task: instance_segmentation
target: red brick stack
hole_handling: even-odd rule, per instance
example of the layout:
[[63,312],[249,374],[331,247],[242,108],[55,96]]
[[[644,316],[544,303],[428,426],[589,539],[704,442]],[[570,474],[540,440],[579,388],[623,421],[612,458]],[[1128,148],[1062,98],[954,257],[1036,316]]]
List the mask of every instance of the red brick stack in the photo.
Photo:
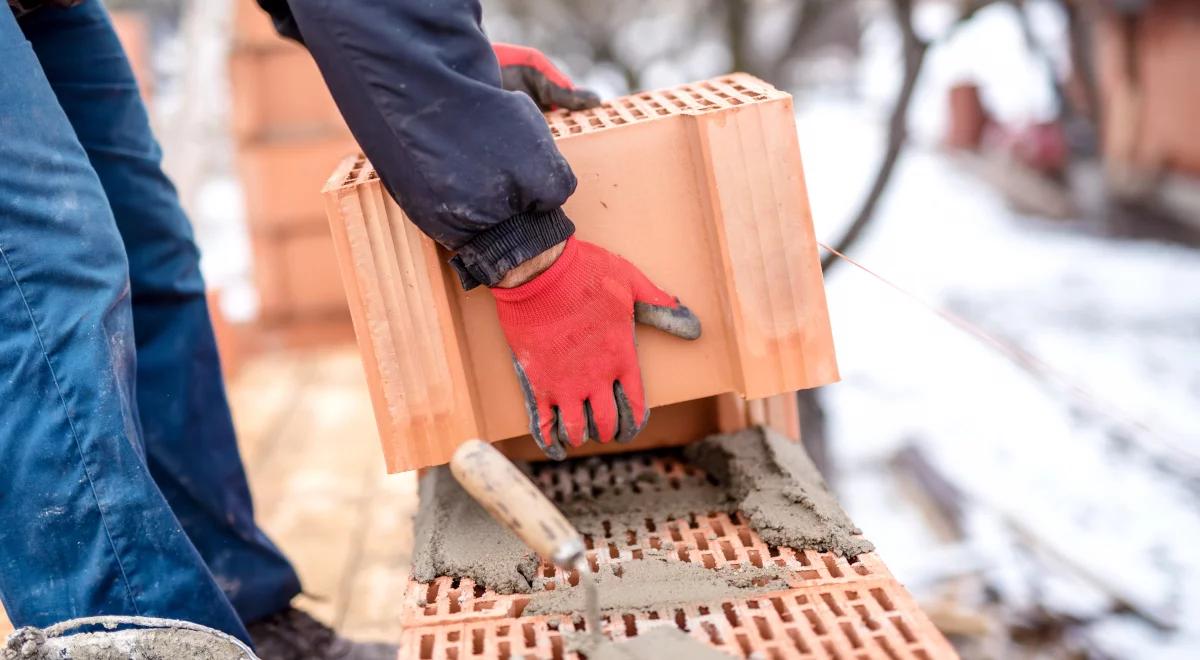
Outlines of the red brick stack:
[[269,18],[252,0],[236,0],[235,43],[230,59],[233,105],[233,127],[254,257],[255,278],[260,298],[260,320],[265,328],[307,331],[314,328],[349,327],[349,318],[320,192],[332,164],[357,149],[310,55],[300,46],[276,35]]

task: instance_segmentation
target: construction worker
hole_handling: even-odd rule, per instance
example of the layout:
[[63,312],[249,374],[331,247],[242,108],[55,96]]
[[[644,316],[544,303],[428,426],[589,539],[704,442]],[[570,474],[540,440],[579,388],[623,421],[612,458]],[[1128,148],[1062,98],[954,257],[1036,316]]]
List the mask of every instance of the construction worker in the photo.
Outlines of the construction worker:
[[[13,11],[0,11],[0,399],[0,594],[15,626],[43,626],[86,615],[123,614],[181,619],[224,631],[254,645],[264,658],[388,657],[395,648],[350,643],[289,605],[301,587],[293,567],[257,526],[224,390],[192,231],[168,179],[129,65],[99,0],[8,0]],[[574,87],[535,50],[491,46],[480,29],[480,8],[474,0],[335,2],[327,0],[262,0],[281,32],[308,45],[354,135],[410,218],[454,254],[453,264],[466,287],[485,284],[491,288],[529,403],[532,431],[546,453],[561,459],[567,445],[632,438],[647,418],[631,329],[636,304],[637,318],[687,338],[699,335],[696,317],[620,258],[572,237],[574,227],[560,207],[575,188],[575,178],[556,148],[536,104],[573,108],[593,105],[595,97]]]

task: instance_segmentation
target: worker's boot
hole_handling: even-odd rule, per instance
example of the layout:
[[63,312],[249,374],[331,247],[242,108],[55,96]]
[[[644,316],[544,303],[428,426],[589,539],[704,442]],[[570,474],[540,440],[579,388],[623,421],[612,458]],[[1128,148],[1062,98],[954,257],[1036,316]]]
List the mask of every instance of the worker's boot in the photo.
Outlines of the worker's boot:
[[314,619],[303,611],[293,608],[288,609],[248,625],[247,629],[253,639],[256,654],[263,660],[394,660],[398,650],[397,645],[375,642],[355,642],[339,636],[334,630]]

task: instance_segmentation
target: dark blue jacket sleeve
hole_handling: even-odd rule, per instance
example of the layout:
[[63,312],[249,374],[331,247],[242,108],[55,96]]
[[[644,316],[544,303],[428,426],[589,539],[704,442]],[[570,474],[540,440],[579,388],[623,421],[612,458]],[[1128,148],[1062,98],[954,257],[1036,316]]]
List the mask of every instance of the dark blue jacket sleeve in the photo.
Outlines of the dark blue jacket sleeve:
[[496,283],[511,268],[567,238],[575,229],[560,207],[576,187],[575,177],[556,147],[543,117],[532,100],[523,94],[502,90],[498,63],[481,28],[481,11],[477,0],[260,0],[282,33],[302,41],[314,57],[348,126],[391,194],[419,229],[456,254],[452,261],[465,286]]

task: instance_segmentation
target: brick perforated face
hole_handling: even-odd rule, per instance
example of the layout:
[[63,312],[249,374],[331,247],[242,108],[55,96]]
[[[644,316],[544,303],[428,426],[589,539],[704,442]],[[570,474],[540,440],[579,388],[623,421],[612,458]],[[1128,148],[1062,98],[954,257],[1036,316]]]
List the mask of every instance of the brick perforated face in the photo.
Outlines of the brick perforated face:
[[[662,626],[677,627],[703,643],[736,657],[884,659],[914,658],[921,660],[956,657],[942,638],[935,641],[927,636],[928,620],[907,601],[907,596],[894,580],[882,588],[832,587],[790,591],[766,596],[664,610],[605,617],[606,635],[616,641],[629,639]],[[470,621],[463,624],[406,629],[401,643],[401,657],[425,660],[438,658],[467,659],[529,657],[562,659],[580,657],[567,651],[566,636],[584,633],[584,625],[565,616]],[[899,606],[895,596],[904,596],[904,607]]]
[[344,179],[336,186],[339,188],[350,188],[367,181],[378,179],[378,176],[375,170],[366,159],[365,155],[359,154],[354,161],[353,165],[349,168]]
[[[726,76],[664,89],[625,96],[610,100],[596,108],[573,112],[562,110],[547,113],[546,119],[553,136],[559,138],[595,132],[622,125],[653,120],[669,116],[703,114],[742,105],[786,98],[787,94],[756,78],[745,74],[731,74]],[[377,178],[376,172],[361,155],[340,186],[348,187]]]
[[742,74],[732,74],[720,78],[621,97],[608,101],[596,108],[580,111],[553,111],[546,116],[552,135],[557,138],[594,132],[626,124],[653,120],[674,115],[697,115],[742,105],[783,98],[787,95],[757,78]]
[[[738,566],[778,566],[786,570],[788,588],[767,594],[646,611],[605,613],[602,628],[614,641],[634,637],[658,626],[676,626],[698,640],[742,658],[756,652],[764,657],[932,658],[953,656],[949,646],[873,552],[851,561],[833,554],[768,546],[738,513],[698,511],[670,520],[647,519],[633,528],[604,525],[604,535],[585,535],[589,568],[593,572],[641,558],[649,551],[666,561],[691,563],[710,569]],[[567,651],[565,635],[583,631],[583,623],[568,615],[524,616],[529,594],[503,595],[481,588],[468,579],[441,577],[427,584],[410,582],[404,596],[402,658],[579,657]],[[577,496],[598,497],[636,486],[648,472],[675,489],[709,477],[702,471],[670,455],[632,454],[593,463],[535,464],[533,479],[558,504]],[[542,562],[535,577],[543,590],[554,590],[578,584],[580,575]]]

